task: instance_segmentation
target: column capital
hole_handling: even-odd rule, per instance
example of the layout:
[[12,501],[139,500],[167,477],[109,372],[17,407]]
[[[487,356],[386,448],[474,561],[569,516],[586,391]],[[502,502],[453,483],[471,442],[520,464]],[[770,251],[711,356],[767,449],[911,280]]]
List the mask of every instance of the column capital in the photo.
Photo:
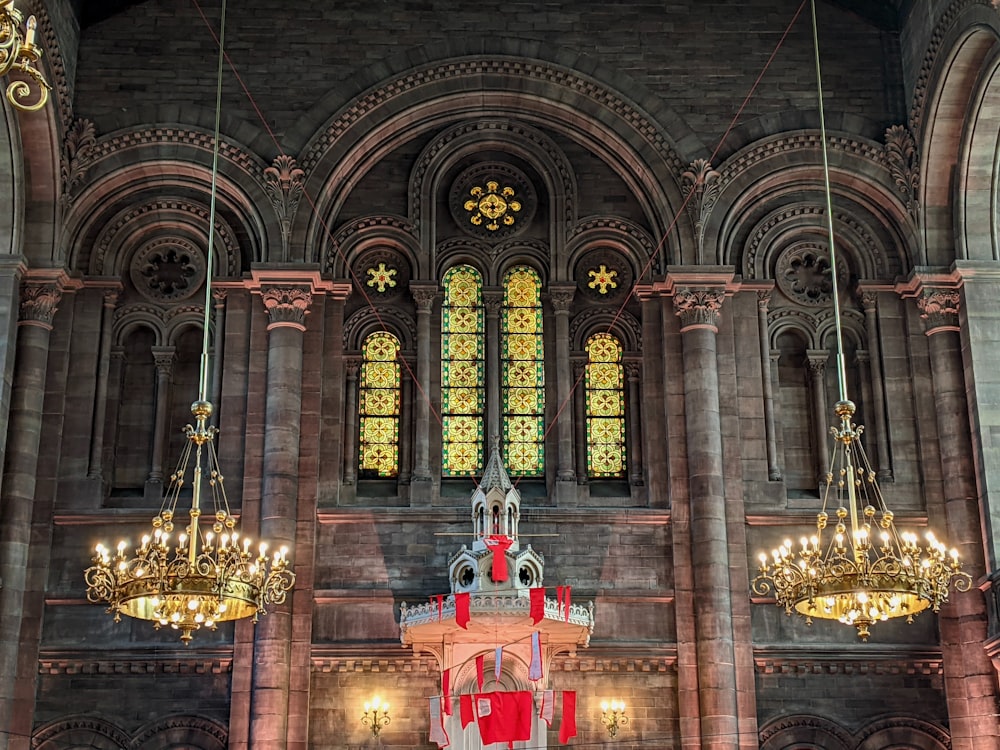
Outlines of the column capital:
[[555,283],[550,284],[547,291],[554,310],[558,314],[568,314],[571,309],[573,301],[577,288],[575,283]]
[[483,303],[488,317],[497,317],[502,309],[504,294],[504,290],[499,288],[489,288],[483,290]]
[[20,293],[19,324],[39,326],[51,331],[54,317],[61,299],[62,291],[57,283],[42,283],[24,282]]
[[830,351],[821,349],[817,350],[810,349],[805,352],[805,360],[808,370],[814,375],[823,375],[830,358]]
[[625,360],[624,364],[624,368],[627,380],[630,382],[637,382],[640,380],[642,364],[640,361],[632,360]]
[[923,288],[916,301],[925,325],[925,332],[928,336],[945,331],[960,331],[959,314],[961,302],[959,289],[941,289]]
[[436,282],[411,282],[409,285],[409,290],[416,304],[418,313],[429,313],[432,309],[433,304],[440,294],[440,288]]
[[280,327],[291,327],[305,332],[305,317],[309,312],[308,308],[312,302],[312,292],[306,288],[295,286],[278,286],[266,285],[261,287],[259,291],[269,318],[268,331]]
[[686,288],[676,288],[673,298],[675,313],[681,320],[681,332],[699,328],[709,329],[717,334],[718,324],[725,293],[722,289]]
[[358,376],[362,362],[362,358],[358,356],[348,356],[343,359],[346,374],[349,379],[356,379]]
[[152,353],[156,370],[159,375],[168,375],[171,373],[176,357],[175,347],[170,346],[164,347],[152,347]]

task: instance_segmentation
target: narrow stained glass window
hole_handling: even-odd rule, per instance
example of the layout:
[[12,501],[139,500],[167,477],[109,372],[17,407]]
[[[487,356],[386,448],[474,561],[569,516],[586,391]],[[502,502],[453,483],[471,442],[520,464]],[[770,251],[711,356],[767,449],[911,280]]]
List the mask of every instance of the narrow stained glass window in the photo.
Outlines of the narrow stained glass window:
[[482,280],[478,271],[468,266],[456,266],[444,275],[444,297],[442,309],[442,470],[444,476],[476,476],[483,470],[484,354],[484,315],[482,303]]
[[613,335],[600,333],[589,338],[586,345],[588,359],[585,376],[587,451],[588,476],[595,478],[620,478],[625,476],[626,460],[624,407],[624,382],[622,360],[622,345]]
[[376,332],[366,338],[364,344],[359,396],[360,430],[359,450],[360,474],[361,478],[394,477],[398,472],[400,386],[400,368],[396,358],[400,348],[399,339],[387,332]]
[[502,372],[503,440],[506,464],[510,473],[519,476],[541,476],[544,472],[544,361],[542,329],[541,282],[537,273],[529,267],[519,266],[511,269],[505,276],[502,327]]

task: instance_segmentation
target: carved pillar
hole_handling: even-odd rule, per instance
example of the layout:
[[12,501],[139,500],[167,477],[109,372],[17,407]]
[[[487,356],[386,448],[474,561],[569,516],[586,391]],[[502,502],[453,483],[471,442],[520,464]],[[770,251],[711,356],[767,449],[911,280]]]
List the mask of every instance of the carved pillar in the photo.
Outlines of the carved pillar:
[[818,471],[817,482],[817,487],[824,485],[827,473],[830,472],[828,447],[832,445],[832,438],[829,438],[829,421],[827,417],[828,412],[832,411],[832,405],[827,404],[825,376],[826,366],[830,356],[828,350],[806,350],[806,365],[808,372],[813,405],[813,418],[816,466]]
[[586,361],[582,360],[575,360],[572,364],[572,372],[574,381],[577,385],[573,394],[573,407],[576,418],[574,424],[576,455],[576,471],[578,484],[584,485],[588,483],[587,446],[587,434],[585,375]]
[[696,644],[701,747],[705,750],[729,750],[736,745],[739,730],[732,597],[730,580],[717,353],[718,321],[725,293],[717,288],[677,288],[673,296],[675,314],[680,317],[684,376],[685,416],[690,506],[690,538],[694,593],[694,629]]
[[[410,284],[410,290],[416,304],[417,322],[417,348],[416,376],[418,391],[415,407],[415,452],[413,482],[418,485],[430,483],[432,479],[430,459],[431,421],[430,387],[431,377],[431,341],[430,322],[433,303],[438,295],[437,284],[419,284],[414,282]],[[425,487],[421,495],[428,491]]]
[[[782,425],[781,404],[780,398],[776,398],[773,403],[772,409],[774,417],[775,431],[775,441],[778,470],[778,481],[784,481],[781,472],[781,462],[784,456],[784,436],[778,425]],[[771,382],[772,394],[780,394],[779,362],[781,355],[781,349],[770,349],[769,354],[770,366],[768,372],[768,376]]]
[[358,400],[359,396],[358,382],[361,359],[353,357],[349,357],[344,360],[346,376],[345,403],[344,468],[344,484],[353,485],[356,481],[358,461],[358,444],[359,431]]
[[40,284],[28,282],[21,289],[14,375],[11,393],[2,489],[0,493],[0,639],[0,731],[0,749],[14,744],[14,722],[18,704],[34,705],[34,679],[16,680],[28,566],[33,504],[35,496],[50,338],[53,320],[61,295],[60,287],[53,283]]
[[866,422],[868,421],[874,397],[872,389],[870,368],[871,362],[869,352],[863,349],[858,349],[855,353],[855,364],[858,370],[860,379],[860,387],[862,403],[868,407],[865,409],[864,416]]
[[104,290],[103,301],[95,391],[94,411],[92,417],[92,431],[88,471],[88,478],[100,480],[103,476],[103,455],[104,437],[107,417],[108,390],[113,328],[113,317],[120,293],[120,288]]
[[170,387],[172,371],[175,360],[175,351],[173,347],[154,347],[152,351],[156,372],[154,418],[151,465],[150,471],[146,483],[146,491],[147,499],[161,494],[163,481],[163,465],[165,458],[165,446],[168,442],[166,432],[170,406]]
[[486,314],[486,376],[485,380],[487,411],[486,436],[488,440],[501,435],[500,398],[502,377],[500,371],[500,328],[499,319],[503,298],[503,290],[484,290],[483,297]]
[[399,448],[398,461],[398,481],[400,485],[409,485],[411,476],[412,464],[413,430],[413,409],[414,389],[413,382],[407,373],[412,372],[413,363],[408,360],[407,367],[403,368],[403,376],[400,383]]
[[569,330],[569,317],[576,288],[576,284],[552,284],[549,288],[549,294],[555,314],[556,334],[556,373],[557,399],[559,406],[560,416],[556,423],[557,437],[557,481],[572,481],[576,478],[573,466],[573,410],[569,408],[572,394]]
[[[260,291],[269,320],[264,442],[260,507],[260,536],[276,549],[282,546],[294,547],[298,514],[300,422],[302,398],[303,346],[306,314],[313,300],[310,289],[290,283],[286,285],[263,284]],[[289,745],[288,719],[291,675],[292,625],[292,606],[272,607],[257,625],[255,633],[250,722],[250,746],[256,750],[285,750]],[[308,570],[311,561],[296,560],[296,567]]]
[[[960,295],[958,289],[923,286],[917,299],[928,340],[933,396],[937,419],[948,542],[958,549],[965,567],[975,578],[985,567],[972,445],[959,319]],[[974,588],[969,593],[952,592],[950,602],[941,609],[940,623],[945,683],[953,750],[995,750],[1000,747],[1000,726],[997,721],[998,701],[997,676],[983,646],[987,636],[987,613],[983,594]]]
[[629,440],[629,448],[627,454],[627,463],[629,475],[629,481],[632,486],[643,486],[642,426],[639,416],[641,412],[640,387],[641,363],[634,361],[628,361],[624,365],[627,382],[627,395],[626,418]]
[[770,290],[757,292],[758,310],[758,328],[760,348],[760,359],[762,371],[762,383],[764,402],[764,418],[768,472],[769,481],[781,481],[782,477],[778,460],[776,433],[776,423],[774,401],[774,392],[768,322],[768,310],[771,294]]
[[870,380],[872,393],[872,412],[868,419],[873,432],[876,445],[878,461],[877,477],[880,482],[893,482],[893,474],[889,449],[889,436],[885,398],[885,386],[882,370],[880,344],[878,333],[877,306],[878,293],[874,292],[863,292],[861,298],[866,320],[867,346],[869,354]]

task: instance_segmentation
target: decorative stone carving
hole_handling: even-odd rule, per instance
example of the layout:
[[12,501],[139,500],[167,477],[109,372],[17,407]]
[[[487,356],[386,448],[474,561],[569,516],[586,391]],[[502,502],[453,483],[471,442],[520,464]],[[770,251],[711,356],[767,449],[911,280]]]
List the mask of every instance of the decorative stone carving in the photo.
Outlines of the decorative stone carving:
[[566,313],[570,312],[576,291],[574,287],[556,286],[551,286],[548,291],[553,308],[556,313]]
[[62,198],[67,204],[72,202],[75,191],[83,181],[87,168],[94,158],[97,139],[94,123],[88,119],[76,118],[66,135],[60,167],[62,182]]
[[268,329],[281,326],[293,326],[305,331],[305,318],[312,301],[312,296],[310,292],[300,287],[283,287],[269,286],[263,288],[261,292],[263,302],[270,319]]
[[410,267],[405,257],[393,248],[382,246],[363,253],[352,264],[353,275],[363,296],[371,299],[388,300],[401,296],[408,287],[411,279]]
[[50,329],[61,298],[61,290],[55,284],[24,284],[21,290],[21,294],[19,314],[19,323],[39,325]]
[[717,330],[719,317],[725,296],[724,291],[713,289],[678,289],[673,298],[676,315],[681,319],[682,331],[693,327],[705,327]]
[[437,289],[426,286],[411,286],[410,291],[419,312],[430,312],[433,304],[439,293]]
[[149,300],[158,302],[182,300],[192,296],[204,281],[206,273],[206,262],[201,250],[188,240],[176,237],[165,237],[148,242],[135,253],[129,268],[130,277],[137,291]]
[[925,331],[928,335],[945,330],[959,331],[960,294],[957,290],[924,289],[921,296],[917,297],[917,305],[921,312],[921,317],[925,323]]
[[[788,248],[778,257],[775,269],[775,279],[778,286],[784,294],[794,301],[812,307],[824,306],[830,304],[833,285],[827,248],[814,243],[801,243]],[[838,257],[838,282],[842,285],[846,284],[848,276],[845,263]]]
[[771,299],[771,290],[757,290],[757,300],[758,310],[766,313]]
[[910,216],[916,221],[919,208],[917,197],[920,179],[920,167],[916,144],[910,132],[903,125],[894,125],[886,130],[885,137],[886,158],[890,172]]
[[291,223],[294,218],[303,192],[304,170],[298,167],[295,158],[282,154],[275,158],[271,166],[263,170],[265,192],[275,209],[281,225],[283,252],[283,256],[287,258]]
[[681,175],[681,181],[686,201],[686,210],[694,226],[697,242],[697,263],[704,263],[704,227],[718,199],[720,191],[720,173],[712,168],[710,162],[704,159],[696,159]]
[[537,201],[533,186],[523,172],[508,164],[492,162],[475,165],[461,173],[453,184],[449,197],[449,205],[453,218],[461,229],[468,234],[491,242],[512,236],[527,227],[533,217]]

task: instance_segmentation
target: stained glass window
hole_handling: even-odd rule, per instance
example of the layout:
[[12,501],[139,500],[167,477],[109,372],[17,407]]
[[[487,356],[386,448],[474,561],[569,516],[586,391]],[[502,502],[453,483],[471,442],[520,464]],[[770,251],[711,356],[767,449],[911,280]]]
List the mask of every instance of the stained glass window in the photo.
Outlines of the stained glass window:
[[484,313],[482,303],[482,280],[478,271],[468,266],[456,266],[444,275],[444,297],[442,309],[442,471],[445,476],[475,476],[483,469],[484,397]]
[[392,477],[397,475],[399,447],[400,369],[396,358],[400,348],[399,339],[387,332],[377,332],[368,336],[364,342],[359,394],[360,430],[359,448],[361,477]]
[[505,275],[502,326],[502,375],[503,441],[506,464],[510,473],[519,476],[541,476],[544,471],[544,382],[541,295],[541,282],[537,272],[525,266],[516,266]]
[[618,339],[606,332],[589,337],[586,346],[588,358],[585,377],[587,453],[588,476],[595,478],[619,478],[625,476],[626,460],[624,407],[624,382],[622,360],[622,347]]

